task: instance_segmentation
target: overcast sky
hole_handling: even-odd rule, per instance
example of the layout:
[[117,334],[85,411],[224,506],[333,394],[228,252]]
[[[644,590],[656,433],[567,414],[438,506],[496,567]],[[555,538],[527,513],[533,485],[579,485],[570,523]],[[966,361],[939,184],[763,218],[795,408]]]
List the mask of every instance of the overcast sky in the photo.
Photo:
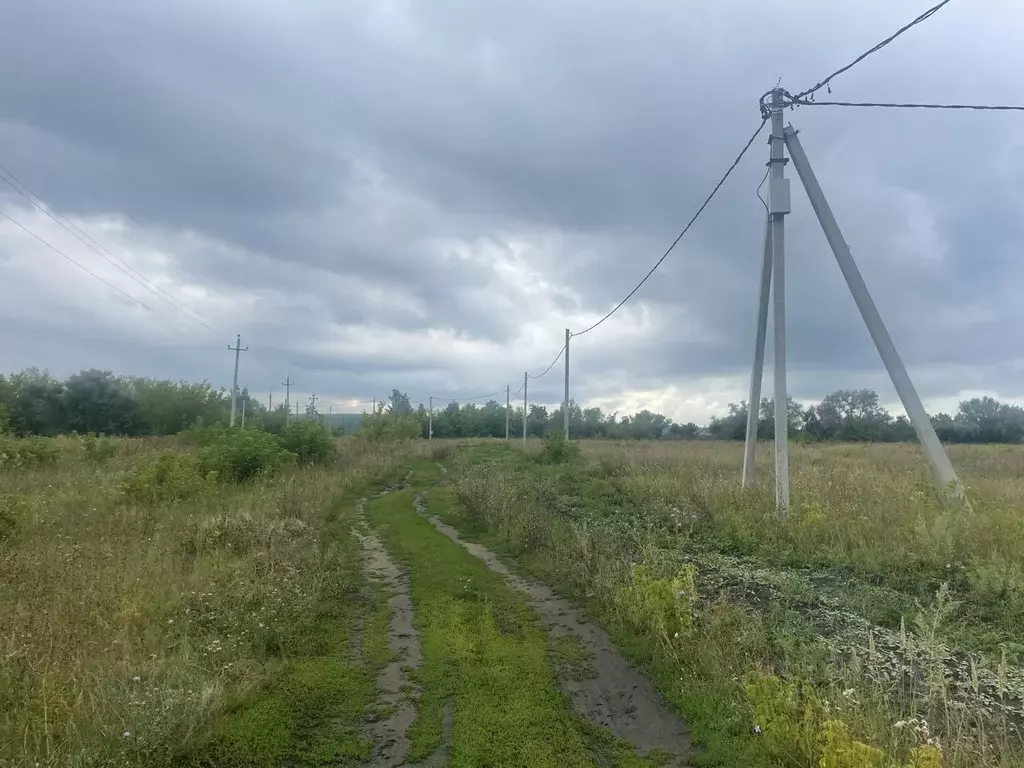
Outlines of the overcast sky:
[[[658,258],[759,124],[758,97],[778,81],[794,93],[808,87],[920,13],[928,0],[763,3],[744,0],[558,0],[185,0],[133,3],[109,0],[36,0],[8,4],[0,31],[0,164],[95,241],[212,327],[211,331],[129,277],[2,184],[0,223],[0,370],[40,366],[61,377],[83,368],[231,385],[234,334],[242,334],[241,384],[264,396],[290,376],[300,397],[316,391],[321,405],[381,397],[397,386],[416,401],[519,388],[524,370],[541,373],[562,346],[564,329],[589,326],[626,294]],[[788,112],[915,383],[931,409],[950,409],[961,396],[983,392],[1024,402],[1024,114],[819,109]],[[752,352],[765,209],[754,194],[769,151],[764,133],[704,215],[656,275],[616,316],[572,345],[573,395],[582,402],[627,412],[645,407],[698,423],[746,396]],[[1024,103],[1024,5],[1016,0],[959,0],[834,82],[836,99]],[[790,391],[810,401],[840,387],[871,386],[893,405],[897,400],[791,166],[794,211],[787,221]],[[530,386],[532,400],[554,404],[562,395],[561,366]],[[21,228],[27,228],[119,290],[87,274]]]

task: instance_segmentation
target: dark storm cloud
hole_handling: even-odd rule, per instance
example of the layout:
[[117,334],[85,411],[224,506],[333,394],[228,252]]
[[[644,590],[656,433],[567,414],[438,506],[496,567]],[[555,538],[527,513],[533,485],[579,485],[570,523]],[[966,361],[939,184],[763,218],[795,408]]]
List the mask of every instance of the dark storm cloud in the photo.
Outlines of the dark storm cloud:
[[[2,33],[0,160],[61,210],[85,217],[122,215],[153,239],[172,242],[183,280],[221,293],[257,295],[244,322],[268,358],[250,369],[272,381],[290,364],[338,391],[384,390],[391,380],[408,389],[493,389],[523,365],[517,337],[525,323],[551,322],[554,353],[564,313],[598,317],[622,297],[671,241],[757,124],[756,98],[780,77],[792,91],[807,86],[907,20],[912,10],[881,1],[842,8],[807,1],[778,7],[748,2],[594,4],[581,2],[313,2],[132,4],[38,0],[11,8]],[[951,364],[992,372],[991,389],[1007,386],[1005,360],[1024,359],[1024,350],[1000,331],[1024,320],[1017,296],[1024,172],[1019,116],[843,112],[801,109],[786,115],[793,121],[899,348],[936,397],[976,381]],[[754,194],[767,152],[763,134],[723,191],[657,275],[613,323],[631,323],[645,303],[656,323],[650,336],[624,339],[599,329],[581,345],[574,377],[580,398],[602,389],[602,371],[617,370],[635,388],[655,388],[711,375],[742,376],[750,359],[764,211]],[[1024,101],[1024,90],[1005,74],[1024,62],[1013,43],[1024,26],[1023,11],[1007,1],[984,10],[954,5],[835,83],[844,98]],[[794,209],[788,226],[790,359],[795,393],[814,396],[881,368],[792,168]],[[339,353],[320,342],[333,326],[409,331],[446,329],[507,347],[507,357],[455,361],[442,341],[432,364],[373,354],[373,344]],[[160,364],[112,346],[89,352],[124,369]],[[221,358],[181,355],[181,375],[199,379]],[[535,386],[539,396],[558,398],[557,371]],[[498,263],[515,265],[518,283],[501,282]],[[31,350],[20,343],[6,367],[18,366]],[[67,364],[52,337],[46,355]],[[534,244],[524,257],[512,253],[513,242]]]

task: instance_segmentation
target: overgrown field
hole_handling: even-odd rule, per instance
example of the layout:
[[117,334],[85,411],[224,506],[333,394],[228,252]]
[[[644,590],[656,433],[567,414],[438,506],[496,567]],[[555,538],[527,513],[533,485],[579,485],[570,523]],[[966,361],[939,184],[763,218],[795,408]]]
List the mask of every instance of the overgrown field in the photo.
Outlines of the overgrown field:
[[[402,451],[349,440],[331,446],[300,428],[280,438],[250,431],[228,442],[221,433],[191,434],[195,447],[178,439],[0,439],[0,766],[168,765],[194,748],[214,752],[238,732],[217,732],[222,714],[259,687],[278,681],[288,706],[302,706],[302,675],[320,680],[336,671],[313,646],[333,600],[359,597],[360,566],[345,538],[329,539],[325,516],[347,492],[356,492],[391,469]],[[265,739],[265,723],[249,723]],[[307,703],[323,711],[322,700]],[[370,677],[368,697],[376,696]]]
[[961,446],[951,451],[975,505],[973,516],[940,505],[918,448],[904,445],[795,445],[792,451],[792,511],[785,522],[775,517],[769,446],[762,447],[759,486],[744,494],[738,489],[743,446],[725,443],[582,443],[579,447],[537,442],[526,451],[497,442],[477,445],[460,454],[453,482],[459,504],[447,521],[502,548],[528,570],[588,607],[657,681],[663,693],[688,717],[696,738],[709,748],[708,763],[717,765],[868,766],[1002,766],[1024,765],[1024,449],[1016,446]]
[[[1024,447],[964,446],[952,449],[974,505],[973,515],[941,506],[917,448],[893,445],[793,446],[792,513],[777,519],[767,445],[757,488],[740,493],[741,446],[727,443],[584,443],[495,441],[382,444],[354,438],[335,441],[311,423],[281,433],[201,427],[169,439],[0,439],[0,766],[140,766],[248,768],[422,764],[426,766],[790,766],[794,768],[991,768],[1024,765]],[[545,585],[586,609],[611,635],[604,634]],[[662,691],[627,666],[620,648]],[[521,573],[510,575],[493,551]]]

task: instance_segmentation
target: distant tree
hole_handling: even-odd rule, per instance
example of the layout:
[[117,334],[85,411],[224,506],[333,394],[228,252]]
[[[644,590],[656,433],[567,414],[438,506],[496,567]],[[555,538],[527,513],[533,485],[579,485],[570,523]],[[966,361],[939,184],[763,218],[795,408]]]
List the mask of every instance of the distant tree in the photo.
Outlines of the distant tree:
[[64,383],[61,397],[66,429],[83,433],[133,435],[145,431],[140,419],[140,410],[129,383],[107,371],[93,369],[81,372],[70,377]]
[[909,420],[906,416],[901,415],[897,417],[890,422],[886,431],[886,439],[890,442],[914,442],[917,438],[915,430]]
[[712,416],[708,428],[712,435],[720,439],[735,440],[745,439],[747,415],[748,411],[746,401],[742,401],[739,405],[732,403],[727,404],[728,412],[726,416]]
[[408,396],[397,389],[394,389],[388,400],[386,410],[389,413],[401,416],[405,416],[413,413],[413,408]]
[[843,389],[829,394],[817,405],[806,410],[803,415],[803,427],[808,436],[823,440],[832,439],[851,441],[866,440],[888,440],[888,427],[893,417],[880,405],[878,394],[870,389]]
[[[758,438],[763,439],[770,439],[774,437],[775,431],[775,424],[774,419],[775,411],[774,398],[762,397],[760,404],[758,417]],[[788,407],[788,435],[793,436],[798,435],[803,425],[803,407],[790,396],[787,403]],[[744,423],[740,437],[745,439],[746,429],[745,423],[746,419],[745,408],[743,418]]]
[[530,404],[528,419],[527,431],[529,436],[541,437],[548,433],[549,426],[549,418],[546,406],[535,404]]
[[46,372],[33,367],[12,375],[8,380],[11,396],[7,417],[9,429],[16,435],[22,436],[33,435],[54,435],[68,431],[64,415],[62,398],[63,385]]
[[958,412],[953,421],[961,428],[967,441],[972,442],[988,442],[995,443],[1020,442],[1024,434],[1024,409],[1015,405],[1002,403],[988,396],[960,402]]
[[129,381],[131,391],[139,409],[140,434],[163,435],[175,434],[200,421],[208,425],[227,422],[230,409],[230,399],[225,390],[215,388],[208,382],[193,383],[132,377]]

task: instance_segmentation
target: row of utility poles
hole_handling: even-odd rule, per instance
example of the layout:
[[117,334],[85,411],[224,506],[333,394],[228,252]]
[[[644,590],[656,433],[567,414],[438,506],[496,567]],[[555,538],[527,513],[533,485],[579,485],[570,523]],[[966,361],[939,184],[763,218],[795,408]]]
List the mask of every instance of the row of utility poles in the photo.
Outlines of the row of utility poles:
[[[236,423],[236,415],[239,411],[238,405],[239,395],[238,381],[240,354],[249,350],[248,346],[242,347],[239,333],[236,337],[236,342],[234,346],[228,345],[228,350],[235,352],[230,417],[230,427],[234,427]],[[285,402],[285,411],[286,425],[291,421],[291,407],[290,390],[294,384],[289,375],[282,384],[285,388],[286,393]],[[242,429],[245,425],[246,407],[248,398],[244,398],[242,402],[240,413],[240,425]],[[314,413],[316,412],[316,401],[320,398],[313,392],[309,399],[310,410]],[[268,411],[273,411],[273,395],[272,390],[268,395]],[[295,417],[298,418],[300,405],[297,400],[294,405],[295,409]],[[333,405],[328,407],[333,409]]]
[[[564,363],[564,398],[562,404],[564,437],[567,442],[570,438],[570,383],[569,360],[569,344],[572,334],[569,328],[565,328]],[[523,391],[523,410],[522,439],[525,445],[528,432],[528,386],[530,378],[529,372],[524,372],[522,391]],[[511,395],[510,386],[506,385],[505,434],[505,440],[510,439],[510,399]],[[428,440],[432,439],[433,396],[429,396],[428,414]]]
[[[771,130],[768,166],[768,197],[764,234],[754,352],[747,409],[747,420],[741,486],[748,489],[753,483],[769,303],[773,313],[774,446],[776,506],[779,517],[786,517],[790,505],[788,443],[789,424],[786,355],[785,242],[785,216],[791,212],[790,183],[784,173],[785,165],[791,160],[851,294],[921,444],[940,489],[969,510],[963,486],[939,440],[903,362],[869,292],[799,140],[797,130],[784,124],[785,90],[779,87],[770,92],[770,103],[762,103],[764,117],[770,120]],[[570,404],[570,329],[565,329],[563,423],[564,438],[569,440]],[[528,435],[529,373],[524,371],[522,438],[525,444]],[[235,422],[239,355],[243,350],[238,336],[235,347],[235,370],[230,424]],[[506,386],[506,439],[510,438],[510,388]],[[433,396],[429,397],[428,440],[433,438]]]

